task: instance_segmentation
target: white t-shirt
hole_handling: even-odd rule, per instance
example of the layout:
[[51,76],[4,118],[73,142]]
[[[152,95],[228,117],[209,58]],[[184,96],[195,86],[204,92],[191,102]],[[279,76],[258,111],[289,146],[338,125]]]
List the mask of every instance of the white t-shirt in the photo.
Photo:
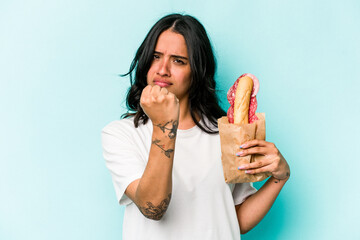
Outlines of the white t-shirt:
[[153,127],[150,120],[146,125],[140,124],[139,128],[134,127],[133,118],[112,121],[102,129],[102,136],[103,154],[106,161],[106,165],[111,174],[117,198],[121,205],[126,205],[123,224],[123,240],[130,240],[193,240],[205,239],[210,240],[236,240],[240,239],[240,232],[235,209],[235,205],[242,203],[247,197],[256,192],[251,183],[233,184],[225,183],[221,161],[220,139],[218,134],[207,134],[196,126],[186,130],[178,129],[175,147],[173,170],[173,183],[171,200],[167,210],[162,219],[157,221],[146,218],[137,207],[124,193],[128,185],[135,180],[141,178],[148,160]]

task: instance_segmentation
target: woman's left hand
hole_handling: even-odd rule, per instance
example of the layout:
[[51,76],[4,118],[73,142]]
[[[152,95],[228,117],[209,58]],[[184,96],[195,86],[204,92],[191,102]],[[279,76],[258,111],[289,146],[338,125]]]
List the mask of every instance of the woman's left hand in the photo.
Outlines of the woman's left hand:
[[290,170],[289,166],[287,162],[280,152],[276,147],[274,143],[263,141],[265,140],[259,140],[255,139],[247,142],[240,146],[240,151],[235,155],[243,157],[247,155],[256,154],[264,155],[265,156],[262,160],[247,164],[244,164],[238,167],[238,169],[245,170],[245,173],[250,174],[261,173],[266,172],[270,172],[275,179],[282,180],[287,179],[290,175]]

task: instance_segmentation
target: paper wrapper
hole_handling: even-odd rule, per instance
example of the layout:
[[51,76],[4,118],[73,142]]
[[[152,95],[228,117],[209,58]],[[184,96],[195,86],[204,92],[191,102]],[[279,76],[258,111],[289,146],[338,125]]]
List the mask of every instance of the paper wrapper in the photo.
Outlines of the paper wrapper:
[[248,174],[245,173],[245,170],[239,170],[238,167],[244,164],[251,163],[260,160],[266,156],[255,154],[242,157],[237,157],[236,153],[242,150],[238,147],[249,140],[258,139],[265,140],[265,113],[256,113],[258,120],[250,124],[242,124],[238,125],[229,123],[227,117],[223,117],[218,119],[218,127],[220,136],[222,157],[221,156],[223,169],[226,184],[227,183],[233,183],[254,182],[261,181],[265,179],[270,176],[270,173]]

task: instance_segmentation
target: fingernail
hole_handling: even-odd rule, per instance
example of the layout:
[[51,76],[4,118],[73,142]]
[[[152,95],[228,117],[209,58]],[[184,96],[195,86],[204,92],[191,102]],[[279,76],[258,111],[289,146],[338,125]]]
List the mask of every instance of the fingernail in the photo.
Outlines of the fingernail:
[[251,172],[250,170],[245,170],[245,174],[246,172],[247,174]]
[[240,170],[245,168],[245,166],[239,166],[238,169]]
[[244,148],[246,145],[247,144],[244,144],[240,146],[240,149]]
[[242,155],[243,153],[243,151],[236,153],[236,157],[237,155],[238,157]]

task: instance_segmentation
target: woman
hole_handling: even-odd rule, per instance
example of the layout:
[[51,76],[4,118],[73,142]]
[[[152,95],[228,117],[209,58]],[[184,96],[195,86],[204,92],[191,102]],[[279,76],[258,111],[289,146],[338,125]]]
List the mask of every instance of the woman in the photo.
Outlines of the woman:
[[[260,163],[253,163],[239,167],[246,170],[248,174],[263,172],[271,172],[272,176],[257,192],[250,183],[234,184],[226,184],[222,171],[220,141],[217,128],[217,119],[227,114],[219,107],[215,91],[215,61],[210,42],[203,26],[194,18],[187,15],[171,14],[160,19],[152,28],[139,48],[131,65],[129,73],[132,84],[127,96],[127,102],[130,113],[126,114],[124,119],[110,123],[102,130],[102,142],[106,164],[111,173],[119,204],[126,205],[123,226],[123,239],[240,239],[240,232],[245,233],[254,227],[268,211],[290,175],[289,166],[273,143],[257,140],[250,141],[243,145],[240,156],[256,153],[266,155],[266,160]],[[135,79],[131,76],[135,70]]]

